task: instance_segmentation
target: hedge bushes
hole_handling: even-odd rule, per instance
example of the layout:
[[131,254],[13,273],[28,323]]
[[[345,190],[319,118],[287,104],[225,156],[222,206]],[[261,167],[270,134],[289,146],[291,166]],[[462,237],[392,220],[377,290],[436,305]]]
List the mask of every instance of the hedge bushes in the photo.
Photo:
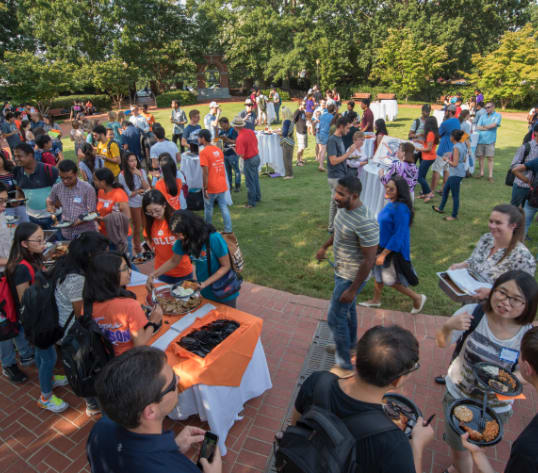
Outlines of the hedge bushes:
[[161,94],[156,97],[157,107],[162,108],[170,107],[171,101],[174,99],[178,99],[181,106],[188,105],[197,104],[197,97],[189,91],[183,90],[178,89],[165,92]]
[[112,106],[111,100],[109,96],[105,95],[87,94],[89,95],[80,95],[62,96],[57,98],[52,101],[50,108],[53,109],[60,108],[69,110],[75,100],[85,103],[89,100],[91,100],[93,104],[99,111],[110,110]]

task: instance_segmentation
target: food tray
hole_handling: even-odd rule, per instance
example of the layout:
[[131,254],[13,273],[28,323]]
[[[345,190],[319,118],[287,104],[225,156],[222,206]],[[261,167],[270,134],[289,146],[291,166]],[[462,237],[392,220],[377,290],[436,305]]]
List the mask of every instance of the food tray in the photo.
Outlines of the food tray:
[[[448,411],[446,413],[446,417],[451,428],[459,435],[466,433],[460,426],[460,420],[455,417],[454,412],[455,408],[462,405],[470,409],[473,414],[473,420],[464,424],[475,430],[478,430],[478,426],[481,416],[482,403],[481,402],[469,399],[460,399],[455,401],[448,407]],[[483,447],[495,445],[501,441],[503,436],[503,426],[499,417],[491,408],[486,407],[486,421],[495,420],[499,427],[499,432],[497,436],[494,440],[488,442],[484,441],[475,441],[468,437],[468,441],[473,444]]]
[[[54,264],[57,259],[67,253],[68,245],[66,242],[57,242],[53,244],[43,252],[43,256],[44,264]],[[65,252],[61,255],[54,256],[54,254],[58,248],[65,248]]]
[[[517,396],[521,393],[523,388],[522,384],[517,377],[514,376],[510,371],[499,365],[489,362],[481,362],[473,364],[472,368],[479,385],[484,389],[505,396]],[[489,367],[500,369],[504,371],[515,383],[516,387],[507,391],[503,391],[489,384],[489,380],[492,379],[496,380],[496,377],[487,373],[484,369]],[[508,387],[509,387],[507,383],[503,383]]]
[[51,228],[59,230],[68,228],[72,226],[74,222],[62,221],[56,224],[51,226]]
[[439,288],[452,300],[457,303],[466,304],[476,302],[476,298],[462,291],[455,285],[446,272],[436,272],[439,279]]
[[[385,407],[387,402],[394,404],[400,408],[402,413],[408,418],[404,428],[402,429],[408,438],[411,438],[411,434],[413,429],[416,424],[418,418],[422,416],[422,412],[414,402],[402,395],[395,393],[388,393],[383,396],[384,405],[383,406],[385,412],[389,418],[394,421],[394,417],[389,414],[387,408]],[[395,423],[401,428],[401,426],[396,421]]]
[[[202,299],[199,291],[195,291],[192,295],[187,298],[179,298],[171,294],[171,292],[177,285],[181,285],[184,287],[188,287],[195,283],[191,281],[181,281],[183,282],[173,285],[165,285],[155,288],[152,293],[152,301],[154,304],[158,302],[158,298],[162,298],[169,299],[174,302],[178,306],[177,310],[168,310],[162,303],[161,305],[164,315],[172,316],[183,315],[197,309],[202,303]],[[178,307],[183,306],[182,310]]]
[[99,216],[97,212],[92,212],[81,216],[81,220],[84,222],[90,222],[96,220]]

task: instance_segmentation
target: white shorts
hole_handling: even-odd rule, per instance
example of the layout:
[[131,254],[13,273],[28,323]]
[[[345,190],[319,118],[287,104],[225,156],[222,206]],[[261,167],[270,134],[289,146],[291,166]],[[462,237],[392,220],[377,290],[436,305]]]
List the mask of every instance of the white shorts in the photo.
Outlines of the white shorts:
[[442,157],[438,156],[437,156],[432,166],[432,171],[437,172],[442,175],[445,171],[448,171],[448,162],[444,161]]
[[307,148],[308,144],[308,139],[307,134],[302,134],[297,132],[296,135],[297,141],[298,151],[302,151]]

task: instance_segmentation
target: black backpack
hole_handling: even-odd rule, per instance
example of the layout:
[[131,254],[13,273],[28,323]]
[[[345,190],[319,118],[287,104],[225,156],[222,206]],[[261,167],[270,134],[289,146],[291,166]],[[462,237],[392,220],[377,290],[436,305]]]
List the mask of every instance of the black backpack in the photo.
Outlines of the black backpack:
[[456,346],[452,355],[451,361],[457,358],[463,347],[465,341],[470,334],[476,329],[483,317],[485,312],[481,303],[479,303],[474,309],[472,314],[473,318],[469,327],[460,337],[456,343]]
[[[26,339],[33,345],[41,349],[45,349],[53,345],[64,336],[64,330],[59,323],[59,316],[55,296],[55,291],[56,285],[54,280],[51,276],[41,272],[36,272],[33,284],[28,287],[24,293],[21,301],[20,314],[20,321],[23,327]],[[71,314],[66,326],[69,324],[74,314]]]
[[70,386],[75,394],[81,397],[91,397],[95,396],[94,380],[103,368],[114,356],[113,344],[106,338],[99,326],[93,319],[91,314],[92,310],[91,305],[85,305],[84,314],[75,320],[61,344],[62,364]]
[[275,442],[275,462],[276,470],[281,473],[356,473],[358,466],[356,446],[358,441],[386,432],[398,430],[397,426],[380,410],[372,410],[343,419],[338,417],[330,411],[329,401],[331,388],[338,378],[330,372],[324,372],[320,377],[314,388],[313,404],[307,412],[297,421],[296,425],[289,426]]
[[[507,172],[505,180],[505,184],[510,187],[514,185],[515,176],[512,171],[512,167],[511,165]],[[530,143],[524,143],[525,148],[523,156],[523,158],[520,164],[524,164],[531,150]]]

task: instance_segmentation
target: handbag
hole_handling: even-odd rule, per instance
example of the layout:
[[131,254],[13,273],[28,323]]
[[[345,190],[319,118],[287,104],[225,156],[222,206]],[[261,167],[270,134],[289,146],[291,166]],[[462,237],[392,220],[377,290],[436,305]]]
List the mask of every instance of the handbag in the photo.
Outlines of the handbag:
[[[242,283],[242,279],[234,270],[230,252],[228,250],[228,254],[230,259],[230,263],[232,267],[227,273],[216,281],[212,283],[210,287],[214,295],[219,299],[224,299],[236,293],[240,290]],[[208,270],[208,277],[212,276],[211,267],[211,259],[210,240],[208,239],[206,243],[206,250]]]
[[231,258],[232,269],[237,273],[241,273],[244,268],[244,261],[243,257],[237,238],[233,232],[228,233],[220,233],[226,242]]
[[188,210],[193,211],[204,210],[204,200],[202,191],[195,192],[189,191],[186,198],[187,208]]

